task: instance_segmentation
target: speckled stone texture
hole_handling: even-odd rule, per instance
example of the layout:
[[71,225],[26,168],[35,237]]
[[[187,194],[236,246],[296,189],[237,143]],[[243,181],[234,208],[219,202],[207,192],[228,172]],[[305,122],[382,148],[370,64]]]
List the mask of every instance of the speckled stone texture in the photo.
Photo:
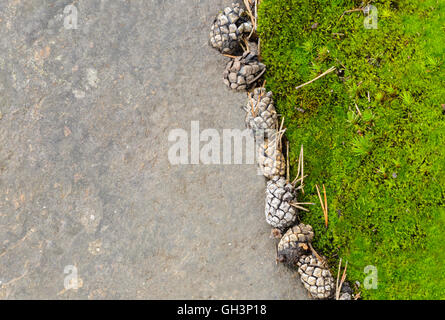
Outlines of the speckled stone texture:
[[[221,74],[228,59],[208,46],[208,31],[216,13],[233,2],[220,0],[129,1],[71,0],[6,0],[0,2],[0,299],[304,299],[309,297],[296,276],[284,266],[275,264],[275,243],[269,238],[270,228],[264,221],[264,178],[257,174],[256,165],[171,165],[168,160],[170,130],[180,128],[190,132],[191,120],[199,120],[200,129],[244,129],[244,112],[245,94],[230,91],[222,84]],[[78,30],[64,29],[64,6],[74,3],[78,10]],[[79,289],[64,290],[65,266],[77,266]]]

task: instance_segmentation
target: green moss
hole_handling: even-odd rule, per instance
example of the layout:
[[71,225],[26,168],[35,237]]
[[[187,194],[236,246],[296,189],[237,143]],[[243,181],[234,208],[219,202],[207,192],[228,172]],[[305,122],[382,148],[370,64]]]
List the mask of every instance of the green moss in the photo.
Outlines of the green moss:
[[[329,228],[325,229],[322,211],[319,205],[303,216],[303,221],[312,224],[316,232],[316,248],[330,259],[331,266],[337,266],[339,256],[349,261],[348,279],[363,282],[365,277],[364,266],[371,265],[378,267],[378,290],[359,288],[364,299],[445,299],[445,250],[441,247],[445,241],[445,194],[445,116],[441,110],[445,100],[444,79],[444,27],[445,2],[437,0],[411,1],[376,1],[372,3],[378,10],[378,29],[364,29],[362,12],[341,13],[347,10],[360,7],[361,1],[335,0],[331,1],[275,0],[263,0],[259,9],[259,28],[262,58],[267,67],[267,86],[274,94],[278,110],[284,116],[291,147],[290,160],[295,164],[301,143],[305,150],[305,171],[310,174],[306,181],[304,201],[319,203],[314,184],[326,184],[329,212]],[[298,90],[294,87],[312,79],[332,66],[343,71],[332,73]],[[360,109],[361,116],[357,113],[355,105]],[[297,108],[307,110],[303,114]]]

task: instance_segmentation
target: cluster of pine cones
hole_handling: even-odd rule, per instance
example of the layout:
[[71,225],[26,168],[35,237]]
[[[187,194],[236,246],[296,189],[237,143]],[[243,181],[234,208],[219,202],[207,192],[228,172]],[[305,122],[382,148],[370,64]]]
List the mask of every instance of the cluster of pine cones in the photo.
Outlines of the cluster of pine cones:
[[252,12],[256,12],[255,1],[250,1],[251,7],[245,10],[238,4],[232,4],[217,15],[211,28],[210,37],[211,46],[230,58],[223,74],[223,81],[230,89],[249,91],[247,97],[245,122],[247,127],[252,130],[258,145],[257,162],[262,173],[268,179],[266,191],[265,214],[266,220],[274,229],[275,237],[281,237],[278,246],[278,252],[277,261],[284,263],[290,267],[297,269],[303,284],[314,299],[333,299],[336,288],[334,280],[324,259],[314,251],[311,244],[314,234],[311,226],[299,223],[298,210],[293,204],[297,202],[297,192],[300,188],[286,179],[286,162],[282,150],[281,140],[283,131],[278,122],[278,118],[271,92],[267,92],[265,88],[257,86],[259,80],[266,70],[266,66],[259,61],[258,44],[251,40],[256,30]]

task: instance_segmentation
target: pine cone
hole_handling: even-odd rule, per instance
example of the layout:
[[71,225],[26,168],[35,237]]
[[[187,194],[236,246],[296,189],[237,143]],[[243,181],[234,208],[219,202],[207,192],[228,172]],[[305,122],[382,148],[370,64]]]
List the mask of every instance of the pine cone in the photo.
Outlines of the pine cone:
[[303,255],[297,263],[298,267],[298,272],[300,275],[301,280],[306,289],[308,290],[313,298],[320,299],[325,299],[332,298],[334,294],[335,290],[334,280],[329,270],[326,265],[315,257],[310,255]]
[[352,296],[353,292],[350,286],[349,282],[345,281],[342,286],[341,288],[339,300],[352,300]]
[[284,229],[294,224],[297,218],[297,210],[289,204],[296,199],[296,189],[292,184],[286,183],[286,179],[283,177],[276,177],[267,182],[266,193],[266,202],[265,209],[266,221],[275,228]]
[[339,300],[352,300],[352,297],[350,293],[342,293],[339,298]]
[[314,235],[313,230],[311,226],[300,223],[299,225],[289,228],[280,241],[278,245],[278,261],[289,264],[291,266],[295,266],[301,257],[303,255],[308,254],[310,249],[308,244],[312,242]]
[[279,147],[279,144],[276,139],[265,138],[263,143],[259,143],[257,161],[261,171],[266,178],[271,179],[277,176],[284,176],[286,167],[285,159]]
[[217,49],[222,53],[230,54],[236,51],[240,48],[239,42],[244,34],[250,34],[253,28],[250,20],[246,15],[244,9],[240,8],[240,4],[232,4],[232,7],[226,7],[222,12],[217,15],[211,28],[210,37],[210,42],[211,46]]
[[249,93],[247,104],[244,108],[247,113],[245,118],[246,126],[251,129],[252,129],[255,136],[259,135],[263,135],[265,137],[272,137],[272,134],[276,132],[278,124],[277,121],[277,114],[274,106],[274,102],[272,98],[272,92],[266,92],[266,88],[256,88],[253,93]]
[[253,86],[256,82],[266,70],[266,66],[258,61],[258,56],[254,52],[246,51],[243,55],[235,58],[230,61],[227,65],[225,70],[223,74],[224,83],[230,88],[236,90],[244,90],[248,89]]

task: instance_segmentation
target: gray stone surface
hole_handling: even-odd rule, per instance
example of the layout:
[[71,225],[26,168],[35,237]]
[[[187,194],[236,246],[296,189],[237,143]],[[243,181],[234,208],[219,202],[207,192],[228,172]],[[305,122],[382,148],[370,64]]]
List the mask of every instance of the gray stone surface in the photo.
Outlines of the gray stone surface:
[[[291,299],[308,298],[295,273],[275,263],[275,241],[269,238],[270,228],[264,220],[265,179],[258,175],[254,165],[170,165],[167,156],[169,130],[176,128],[189,129],[191,120],[199,120],[201,128],[243,128],[245,94],[229,91],[222,82],[222,73],[227,60],[208,45],[209,28],[216,13],[231,1],[213,0],[135,1],[1,0],[0,8],[0,299],[115,299],[186,298]],[[64,290],[64,268],[70,265],[77,266],[81,288]],[[72,2],[78,8],[78,30],[64,29],[64,7]]]

